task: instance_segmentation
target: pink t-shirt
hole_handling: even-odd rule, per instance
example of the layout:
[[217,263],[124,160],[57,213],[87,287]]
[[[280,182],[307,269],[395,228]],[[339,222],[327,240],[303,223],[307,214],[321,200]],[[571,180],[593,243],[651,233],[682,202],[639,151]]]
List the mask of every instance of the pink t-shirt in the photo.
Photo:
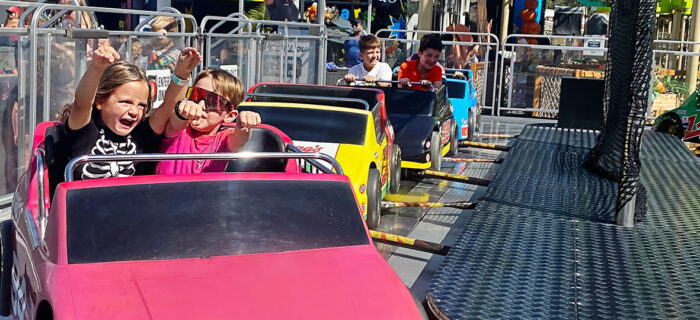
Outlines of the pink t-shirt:
[[[174,137],[163,139],[160,148],[160,152],[167,153],[210,153],[229,152],[229,147],[227,141],[228,136],[233,132],[229,129],[221,130],[214,136],[208,135],[204,135],[194,138],[190,126]],[[228,161],[222,160],[180,160],[176,161],[161,161],[156,168],[156,174],[183,174],[209,172],[224,172],[226,168]]]

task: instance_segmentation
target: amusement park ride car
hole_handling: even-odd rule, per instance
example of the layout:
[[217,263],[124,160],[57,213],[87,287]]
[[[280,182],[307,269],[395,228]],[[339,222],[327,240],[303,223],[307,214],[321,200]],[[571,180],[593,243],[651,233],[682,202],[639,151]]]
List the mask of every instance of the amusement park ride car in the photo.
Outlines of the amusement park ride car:
[[[271,127],[253,128],[250,151],[280,149],[272,153],[155,154],[84,156],[73,159],[65,169],[53,167],[51,144],[61,139],[60,123],[46,122],[38,125],[35,131],[31,164],[19,183],[12,207],[12,219],[1,223],[2,266],[0,311],[21,319],[141,319],[156,318],[357,319],[374,317],[409,319],[422,318],[421,309],[402,282],[374,247],[364,223],[350,181],[334,158],[318,153],[298,153]],[[273,161],[271,166],[241,166],[236,169],[268,170],[277,172],[229,172],[180,175],[153,175],[73,181],[73,167],[82,162],[192,160],[207,158],[220,160]],[[50,191],[49,178],[51,169],[63,171],[66,179]],[[319,173],[308,173],[304,168],[310,165]]]
[[372,229],[379,225],[381,208],[381,201],[388,192],[398,192],[400,181],[401,151],[394,142],[394,133],[384,105],[384,94],[379,90],[374,89],[313,85],[299,85],[264,83],[251,87],[250,101],[239,105],[239,110],[257,112],[264,118],[264,122],[277,127],[290,136],[295,146],[306,152],[323,152],[333,157],[341,164],[353,185],[361,208],[366,217],[368,226]]

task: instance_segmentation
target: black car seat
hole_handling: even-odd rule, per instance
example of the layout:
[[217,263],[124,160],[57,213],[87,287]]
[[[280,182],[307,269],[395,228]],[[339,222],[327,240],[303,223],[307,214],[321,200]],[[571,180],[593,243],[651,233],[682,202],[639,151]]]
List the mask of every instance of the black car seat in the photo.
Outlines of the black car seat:
[[48,170],[49,188],[49,195],[51,199],[56,187],[59,183],[64,182],[64,171],[68,161],[68,157],[62,149],[58,147],[65,133],[64,123],[55,122],[54,125],[46,128],[43,145],[43,148],[45,152],[44,159],[44,163]]
[[[249,140],[238,152],[285,152],[286,145],[283,139],[276,133],[272,130],[264,127],[256,127],[251,129],[251,136]],[[286,159],[239,159],[229,161],[226,172],[285,172],[287,161]]]

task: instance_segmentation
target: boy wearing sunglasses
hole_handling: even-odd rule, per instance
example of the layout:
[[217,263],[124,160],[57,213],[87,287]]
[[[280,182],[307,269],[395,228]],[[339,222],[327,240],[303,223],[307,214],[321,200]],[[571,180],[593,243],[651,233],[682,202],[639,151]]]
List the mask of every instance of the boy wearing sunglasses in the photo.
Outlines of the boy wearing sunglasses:
[[[226,71],[219,69],[206,69],[195,78],[194,85],[187,92],[187,100],[181,100],[177,103],[164,132],[165,137],[161,143],[160,151],[166,153],[203,153],[236,152],[250,139],[250,129],[260,124],[261,120],[257,113],[244,111],[240,113],[235,109],[243,99],[244,95],[243,87],[238,79]],[[156,168],[156,174],[181,174],[211,172],[224,172],[228,161],[222,160],[181,160],[179,161],[161,161]],[[228,123],[236,121],[236,128],[220,130],[222,123]]]

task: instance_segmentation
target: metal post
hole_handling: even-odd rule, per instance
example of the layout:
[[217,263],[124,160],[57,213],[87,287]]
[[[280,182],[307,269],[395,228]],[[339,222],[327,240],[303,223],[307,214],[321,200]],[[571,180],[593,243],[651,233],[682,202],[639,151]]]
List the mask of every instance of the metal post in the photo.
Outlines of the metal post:
[[[37,123],[39,122],[48,121],[50,118],[50,111],[51,85],[50,81],[51,73],[51,52],[52,34],[48,33],[45,37],[44,63],[43,78],[43,110],[42,119],[37,119]],[[31,124],[36,126],[36,123]]]
[[432,30],[432,8],[433,10],[432,0],[419,0],[418,19],[418,30]]
[[629,201],[625,205],[617,214],[616,221],[617,225],[628,227],[633,227],[634,225],[635,206],[637,197],[636,192]]
[[[681,9],[674,9],[674,13],[672,25],[672,40],[679,41],[681,40],[681,31],[683,16]],[[679,57],[673,57],[671,61],[671,68],[675,70],[678,67]],[[673,50],[679,51],[680,45],[677,44],[673,46]]]
[[502,4],[501,19],[500,38],[503,44],[505,44],[505,40],[508,35],[510,15],[510,11],[511,1],[509,0],[503,0]]
[[325,12],[325,0],[318,0],[317,5],[317,20],[317,24],[321,25],[325,25],[325,18],[324,20]]
[[373,10],[372,4],[373,6],[373,2],[372,0],[368,0],[368,6],[367,13],[368,17],[367,18],[367,32],[370,33],[371,33],[372,14],[372,8]]
[[[689,93],[695,92],[697,83],[698,63],[698,56],[691,56],[689,60],[686,69],[686,81]],[[690,40],[695,42],[700,41],[700,23],[697,22],[700,17],[700,1],[694,1],[692,6],[691,25],[690,34],[689,36]],[[700,45],[696,44],[693,44],[690,51],[694,53],[700,52]]]

